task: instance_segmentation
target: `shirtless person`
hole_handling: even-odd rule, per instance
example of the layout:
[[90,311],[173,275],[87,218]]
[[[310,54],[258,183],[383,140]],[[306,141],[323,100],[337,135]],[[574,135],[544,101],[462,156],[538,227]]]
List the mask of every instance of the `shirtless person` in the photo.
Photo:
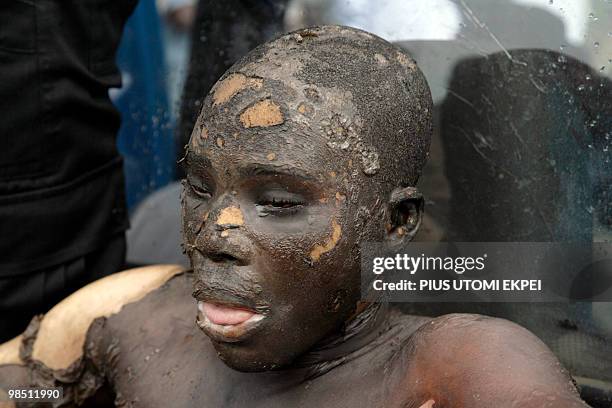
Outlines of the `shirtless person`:
[[378,240],[392,245],[412,238],[420,225],[422,200],[414,187],[426,159],[431,131],[432,100],[425,79],[411,58],[401,50],[371,34],[344,27],[329,26],[294,32],[257,48],[226,72],[207,97],[189,144],[183,204],[184,239],[194,272],[171,266],[157,266],[128,271],[98,281],[63,301],[44,317],[33,321],[23,336],[2,346],[0,374],[6,387],[13,385],[63,386],[65,403],[99,407],[110,397],[118,407],[436,407],[584,407],[570,377],[547,347],[528,331],[508,321],[474,315],[449,315],[433,319],[403,315],[384,304],[360,303],[359,243]]

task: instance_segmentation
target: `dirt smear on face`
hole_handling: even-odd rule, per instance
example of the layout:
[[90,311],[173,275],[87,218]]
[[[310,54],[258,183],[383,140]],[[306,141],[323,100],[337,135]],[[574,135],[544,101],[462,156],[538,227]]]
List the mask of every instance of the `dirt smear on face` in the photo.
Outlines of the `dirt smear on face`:
[[240,120],[245,128],[258,127],[268,127],[278,125],[284,123],[284,118],[279,105],[268,98],[255,103],[244,110],[240,116]]
[[233,73],[223,80],[215,87],[212,99],[213,99],[213,107],[227,102],[235,95],[245,89],[259,89],[263,86],[263,81],[261,78],[249,77],[241,73]]
[[333,250],[339,241],[342,234],[342,231],[340,226],[334,218],[332,221],[332,234],[324,244],[318,244],[314,246],[310,253],[310,257],[313,262],[317,262],[323,254]]
[[236,207],[227,207],[222,210],[217,219],[216,224],[219,225],[243,225],[244,221],[242,213],[240,209]]

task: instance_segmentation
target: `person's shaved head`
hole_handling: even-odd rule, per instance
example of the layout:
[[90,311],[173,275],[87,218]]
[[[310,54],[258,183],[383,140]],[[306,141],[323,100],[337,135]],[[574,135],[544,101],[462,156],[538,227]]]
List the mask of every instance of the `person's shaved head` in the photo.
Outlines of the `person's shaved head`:
[[307,133],[309,138],[321,139],[332,150],[354,154],[355,167],[367,175],[377,175],[376,182],[386,181],[395,184],[414,185],[426,159],[430,140],[432,103],[429,88],[422,73],[407,53],[377,36],[352,28],[337,26],[324,26],[290,33],[258,47],[228,70],[213,88],[202,109],[201,118],[208,126],[196,130],[195,136],[205,129],[209,135],[226,139],[228,130],[242,134],[264,137],[273,134]]
[[220,355],[230,366],[243,370],[263,370],[286,365],[330,333],[339,329],[355,311],[359,296],[359,246],[360,242],[411,237],[417,229],[420,218],[420,200],[414,187],[426,159],[431,131],[432,101],[427,83],[412,58],[400,49],[374,35],[348,27],[330,26],[296,31],[256,48],[226,72],[208,94],[189,143],[187,159],[188,186],[183,203],[185,245],[197,277],[195,296],[200,302],[199,324],[211,338]]

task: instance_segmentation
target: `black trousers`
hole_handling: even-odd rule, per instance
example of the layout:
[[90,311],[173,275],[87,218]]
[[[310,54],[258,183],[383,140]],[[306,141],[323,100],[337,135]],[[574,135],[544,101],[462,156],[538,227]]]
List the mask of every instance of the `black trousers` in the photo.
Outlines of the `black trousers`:
[[123,269],[126,249],[125,235],[123,232],[113,236],[102,246],[91,252],[58,265],[20,275],[9,277],[0,277],[0,343],[7,341],[23,332],[33,316],[44,313],[64,298],[81,287],[93,281]]

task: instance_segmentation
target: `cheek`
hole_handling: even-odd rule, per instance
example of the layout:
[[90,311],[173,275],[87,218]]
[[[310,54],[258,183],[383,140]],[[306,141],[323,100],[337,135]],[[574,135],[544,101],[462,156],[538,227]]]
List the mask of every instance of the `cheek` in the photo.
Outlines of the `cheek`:
[[349,291],[355,284],[353,277],[354,273],[360,274],[351,250],[355,245],[354,238],[350,229],[346,227],[343,214],[331,210],[326,216],[319,215],[311,224],[305,225],[301,231],[278,233],[261,233],[255,234],[259,250],[256,259],[257,268],[266,278],[266,284],[271,292],[295,301],[296,297],[309,299],[316,298],[325,303],[339,291]]

